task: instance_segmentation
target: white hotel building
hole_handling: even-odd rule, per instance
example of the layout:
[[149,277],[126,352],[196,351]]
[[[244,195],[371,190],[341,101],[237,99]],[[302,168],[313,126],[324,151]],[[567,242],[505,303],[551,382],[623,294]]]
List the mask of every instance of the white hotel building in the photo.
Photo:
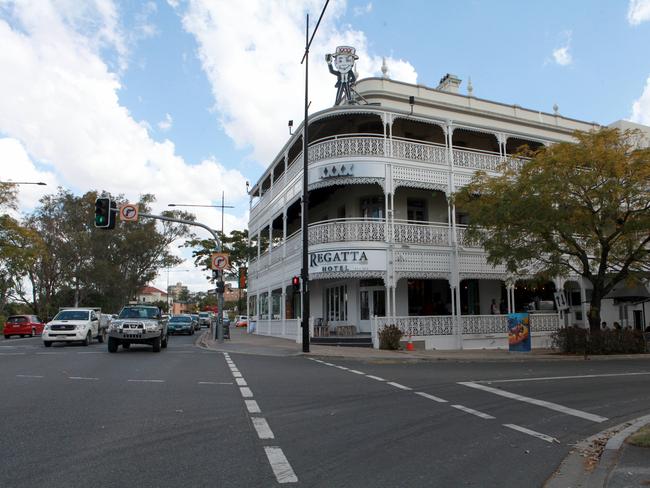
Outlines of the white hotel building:
[[[341,104],[311,115],[308,146],[310,206],[309,211],[309,265],[312,336],[353,329],[358,334],[371,334],[376,345],[376,330],[386,324],[395,324],[427,348],[507,348],[506,313],[537,307],[530,320],[534,347],[548,345],[549,336],[563,320],[553,306],[553,291],[564,289],[570,306],[567,323],[584,324],[590,285],[578,277],[537,284],[486,263],[486,253],[465,238],[466,214],[450,202],[449,196],[468,182],[476,170],[494,172],[501,163],[520,164],[513,156],[524,143],[532,148],[572,139],[573,130],[588,131],[599,127],[597,123],[585,122],[550,113],[489,101],[458,93],[460,79],[448,74],[436,89],[379,78],[362,79],[354,87],[360,98],[357,104]],[[249,235],[258,255],[250,262],[248,279],[249,313],[258,333],[301,340],[299,295],[294,294],[290,279],[300,274],[302,249],[301,228],[301,204],[303,165],[303,138],[300,126],[250,191],[251,203]],[[603,320],[641,326],[641,304],[613,306],[604,305]],[[616,126],[626,127],[634,124],[617,121]],[[499,310],[494,315],[493,300]]]

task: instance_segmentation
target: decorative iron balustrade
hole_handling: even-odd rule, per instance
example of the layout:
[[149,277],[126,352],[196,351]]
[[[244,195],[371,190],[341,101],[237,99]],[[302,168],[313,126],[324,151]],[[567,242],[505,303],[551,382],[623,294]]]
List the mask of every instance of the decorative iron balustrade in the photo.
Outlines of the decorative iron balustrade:
[[465,316],[461,316],[462,324],[462,334],[482,334],[507,333],[507,315],[467,315]]
[[[422,337],[429,336],[451,336],[455,334],[454,317],[448,315],[444,316],[418,316],[396,317],[373,317],[371,326],[373,334],[378,333],[385,327],[391,325],[397,326],[404,336]],[[458,318],[462,326],[462,334],[469,335],[507,334],[507,315],[463,315]],[[541,314],[533,313],[529,315],[531,331],[533,335],[537,332],[554,332],[560,328],[560,322],[558,313]]]
[[414,142],[397,139],[390,140],[391,148],[390,156],[394,158],[414,161],[435,163],[445,165],[447,164],[447,150],[445,146]]
[[449,246],[449,227],[445,224],[436,224],[416,223],[404,221],[395,221],[393,228],[394,242],[402,244],[420,244],[424,245],[445,246]]
[[348,219],[350,220],[338,220],[328,221],[323,223],[311,224],[309,230],[309,245],[320,244],[335,242],[362,241],[376,241],[380,242],[385,241],[385,222],[383,221]]
[[317,162],[322,160],[353,156],[385,156],[384,141],[384,137],[372,136],[362,136],[358,137],[342,137],[314,143],[309,148],[309,163]]
[[458,167],[490,171],[497,171],[499,166],[504,162],[501,156],[497,154],[466,150],[454,149],[453,152],[454,167]]
[[407,317],[373,317],[373,327],[379,333],[385,326],[394,325],[402,332],[405,337],[412,336],[454,335],[454,331],[453,316],[409,316]]

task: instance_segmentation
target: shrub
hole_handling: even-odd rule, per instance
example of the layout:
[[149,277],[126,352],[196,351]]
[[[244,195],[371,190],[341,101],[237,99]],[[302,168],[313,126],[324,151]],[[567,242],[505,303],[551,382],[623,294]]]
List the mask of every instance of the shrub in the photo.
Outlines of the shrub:
[[393,325],[388,325],[381,329],[378,334],[379,337],[380,349],[391,350],[398,350],[400,347],[400,340],[403,334],[397,326]]
[[645,341],[643,335],[640,331],[627,329],[621,330],[602,330],[592,334],[588,330],[577,327],[568,327],[557,330],[553,335],[553,348],[558,349],[562,352],[580,354],[633,354],[645,352]]

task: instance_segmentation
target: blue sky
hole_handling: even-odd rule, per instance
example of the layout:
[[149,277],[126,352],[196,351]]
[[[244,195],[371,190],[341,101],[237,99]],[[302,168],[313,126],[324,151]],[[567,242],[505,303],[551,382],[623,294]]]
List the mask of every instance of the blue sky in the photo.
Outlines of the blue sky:
[[[20,187],[21,211],[29,212],[42,194],[61,186],[79,194],[91,189],[104,189],[136,198],[143,191],[157,194],[157,211],[172,203],[217,204],[225,191],[227,204],[236,206],[226,214],[226,230],[246,227],[248,204],[244,181],[254,182],[287,139],[287,119],[302,120],[304,16],[309,11],[313,25],[325,0],[177,0],[142,2],[102,0],[0,0],[0,67],[0,175],[2,179],[47,181],[48,187]],[[650,0],[495,1],[331,1],[312,48],[310,90],[313,112],[332,105],[335,93],[323,56],[341,44],[356,46],[359,57],[357,68],[361,76],[379,76],[382,58],[386,56],[390,78],[434,87],[446,72],[461,77],[463,94],[470,76],[477,97],[549,112],[555,102],[564,116],[606,124],[622,118],[650,125]],[[221,216],[216,209],[197,211],[198,219],[217,227]],[[205,287],[203,275],[187,273],[183,280]]]

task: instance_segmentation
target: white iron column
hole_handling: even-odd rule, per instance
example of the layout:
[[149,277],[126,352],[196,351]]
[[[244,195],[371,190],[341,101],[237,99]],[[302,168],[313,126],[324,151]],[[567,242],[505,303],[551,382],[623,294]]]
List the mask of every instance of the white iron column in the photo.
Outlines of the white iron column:
[[583,326],[585,329],[589,328],[589,324],[587,312],[588,312],[587,307],[586,284],[586,279],[581,276],[580,283],[581,308]]

